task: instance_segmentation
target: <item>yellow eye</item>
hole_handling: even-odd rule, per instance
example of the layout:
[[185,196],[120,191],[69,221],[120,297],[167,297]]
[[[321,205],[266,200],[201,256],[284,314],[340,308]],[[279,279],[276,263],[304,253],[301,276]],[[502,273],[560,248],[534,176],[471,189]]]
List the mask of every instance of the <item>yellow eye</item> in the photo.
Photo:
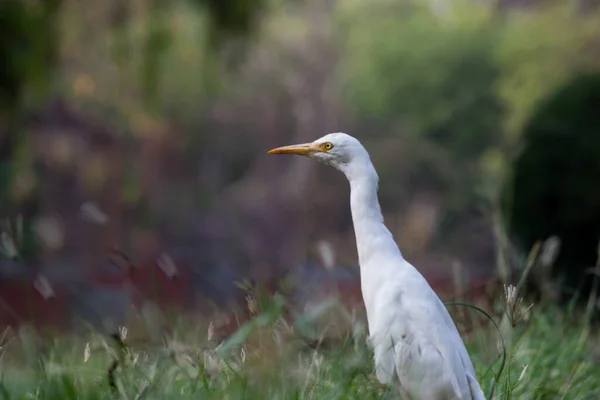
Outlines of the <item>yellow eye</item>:
[[331,150],[333,148],[333,144],[329,142],[327,142],[323,144],[323,149],[327,151]]

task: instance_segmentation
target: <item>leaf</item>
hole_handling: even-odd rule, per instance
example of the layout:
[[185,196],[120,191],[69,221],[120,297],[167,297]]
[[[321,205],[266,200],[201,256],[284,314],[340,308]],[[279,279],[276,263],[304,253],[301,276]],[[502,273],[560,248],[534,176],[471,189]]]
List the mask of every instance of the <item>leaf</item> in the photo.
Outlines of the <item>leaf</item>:
[[308,312],[303,314],[296,318],[295,327],[301,334],[309,337],[313,339],[316,339],[318,335],[313,327],[313,323],[323,316],[326,312],[333,308],[337,303],[337,302],[334,298],[330,298],[325,301],[320,303],[315,307]]
[[240,348],[245,342],[253,331],[260,327],[269,325],[275,322],[282,314],[285,301],[281,296],[275,295],[270,309],[259,315],[243,325],[217,349],[217,354],[219,357],[223,357]]
[[2,379],[0,382],[0,395],[1,395],[3,400],[9,400],[11,399],[11,395],[10,393],[4,384],[3,379],[2,377]]

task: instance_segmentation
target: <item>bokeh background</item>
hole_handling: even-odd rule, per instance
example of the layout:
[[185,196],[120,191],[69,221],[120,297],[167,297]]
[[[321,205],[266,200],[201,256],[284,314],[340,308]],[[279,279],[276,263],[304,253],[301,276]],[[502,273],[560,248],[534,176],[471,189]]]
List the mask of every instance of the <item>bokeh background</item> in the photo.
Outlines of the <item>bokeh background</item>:
[[202,313],[246,301],[238,283],[262,284],[273,293],[282,279],[293,275],[293,297],[300,303],[330,290],[333,281],[345,297],[360,301],[357,259],[345,178],[338,172],[303,158],[265,156],[271,147],[314,140],[328,132],[343,131],[358,137],[368,149],[380,176],[380,198],[386,222],[407,259],[415,264],[445,299],[459,287],[473,296],[495,296],[486,291],[489,283],[510,282],[535,242],[545,243],[546,256],[558,247],[561,251],[549,273],[557,283],[549,289],[533,281],[531,286],[560,300],[582,290],[592,290],[600,225],[600,12],[596,1],[336,0],[101,0],[0,1],[0,212],[4,218],[0,286],[2,326],[33,322],[41,326],[74,326],[79,317],[109,331],[123,324],[133,305],[151,304]]

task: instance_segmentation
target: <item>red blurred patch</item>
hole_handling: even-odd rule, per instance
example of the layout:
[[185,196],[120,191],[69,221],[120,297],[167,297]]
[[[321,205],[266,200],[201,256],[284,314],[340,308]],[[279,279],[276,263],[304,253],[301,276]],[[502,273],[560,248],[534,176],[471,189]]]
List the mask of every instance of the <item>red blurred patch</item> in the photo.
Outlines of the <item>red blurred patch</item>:
[[17,280],[5,282],[0,285],[0,324],[1,328],[11,327],[17,329],[20,325],[31,324],[37,329],[52,328],[58,329],[64,327],[67,322],[69,306],[68,298],[62,287],[48,282],[41,283],[37,280]]
[[152,257],[148,257],[136,266],[132,266],[129,276],[129,281],[133,286],[139,297],[144,301],[150,301],[154,303],[162,310],[180,309],[187,310],[191,309],[194,305],[194,288],[193,281],[194,277],[191,265],[184,260],[172,258],[167,252],[155,252]]

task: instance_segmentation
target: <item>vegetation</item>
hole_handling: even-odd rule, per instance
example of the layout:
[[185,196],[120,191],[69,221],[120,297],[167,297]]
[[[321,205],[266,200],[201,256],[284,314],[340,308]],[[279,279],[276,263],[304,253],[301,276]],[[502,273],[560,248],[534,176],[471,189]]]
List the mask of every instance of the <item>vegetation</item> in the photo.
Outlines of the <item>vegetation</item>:
[[[326,304],[310,314],[299,316],[295,323],[281,318],[274,299],[273,305],[224,343],[216,341],[208,324],[182,320],[173,327],[171,340],[164,346],[148,343],[136,345],[136,336],[142,332],[133,328],[124,341],[132,345],[122,356],[125,361],[115,372],[116,398],[159,399],[213,398],[244,399],[267,398],[292,399],[323,399],[327,398],[366,399],[394,398],[394,389],[378,384],[365,340],[363,318],[353,321],[349,310]],[[598,343],[593,341],[594,333],[581,314],[563,311],[555,306],[536,304],[531,310],[521,309],[523,319],[512,326],[510,317],[501,324],[508,355],[505,367],[495,387],[495,399],[596,399],[600,393],[598,382]],[[2,345],[2,394],[4,399],[115,399],[106,371],[118,352],[99,335],[90,338],[62,339],[46,345],[41,358],[31,358],[29,365],[19,361],[20,347],[15,341]],[[482,320],[482,324],[465,338],[481,383],[488,394],[501,363],[501,341],[497,331]],[[330,321],[321,332],[321,346],[308,347],[306,339],[314,322],[323,318]],[[333,314],[348,333],[331,337]],[[25,350],[34,345],[34,341],[21,338]],[[498,306],[509,309],[511,300],[504,299]]]
[[598,241],[600,237],[600,214],[597,206],[600,201],[600,194],[595,188],[596,176],[600,176],[600,161],[597,156],[600,151],[600,139],[597,134],[599,127],[596,111],[600,105],[600,74],[581,75],[569,82],[541,104],[526,128],[523,139],[523,149],[515,160],[512,184],[508,187],[506,211],[510,225],[510,231],[523,247],[532,246],[537,240],[555,236],[561,239],[561,247],[555,271],[563,280],[568,294],[579,293],[588,294],[592,288],[589,268],[594,265],[598,255]]
[[[523,251],[551,235],[561,235],[563,251],[555,266],[573,272],[573,287],[596,261],[598,235],[597,130],[600,11],[575,0],[512,8],[504,2],[389,0],[249,0],[0,1],[0,118],[0,216],[23,214],[22,257],[64,263],[84,259],[76,269],[94,268],[114,243],[134,253],[135,244],[160,243],[142,253],[188,246],[188,264],[210,275],[234,268],[239,276],[275,276],[316,259],[314,247],[328,242],[335,266],[357,265],[346,184],[333,172],[295,160],[264,160],[264,151],[278,144],[311,140],[328,131],[343,130],[359,137],[367,146],[381,177],[381,203],[388,224],[408,258],[431,257],[416,266],[440,272],[450,281],[450,259],[458,261],[471,277],[499,275],[504,285],[516,282]],[[102,398],[391,398],[391,390],[376,383],[364,337],[363,316],[341,306],[292,317],[282,311],[287,303],[278,297],[267,302],[260,315],[224,343],[214,337],[208,321],[183,316],[173,324],[165,344],[150,341],[147,326],[131,324],[126,341],[130,349],[123,355],[101,336],[38,340],[24,329],[16,340],[7,330],[0,346],[0,396],[13,399]],[[591,322],[598,303],[591,297],[585,310],[552,301],[558,291],[543,264],[530,271],[546,289],[539,294],[519,290],[534,307],[494,296],[484,308],[498,322],[508,355],[499,381],[493,384],[493,375],[500,370],[502,345],[496,329],[475,310],[468,310],[480,324],[461,326],[486,393],[493,388],[497,399],[600,399],[597,328]],[[55,216],[66,239],[75,239],[60,248],[45,249],[35,230],[37,218]],[[79,220],[81,201],[95,203],[107,216],[109,233],[99,233]],[[114,373],[116,389],[109,385],[108,370],[115,357],[124,359]],[[63,164],[53,161],[57,154],[69,159]],[[588,279],[593,293],[600,281]],[[320,321],[339,321],[334,328]]]
[[[152,228],[148,215],[159,221],[187,221],[189,213],[229,213],[242,206],[223,200],[228,188],[251,188],[272,178],[252,170],[269,144],[287,141],[292,131],[303,141],[335,128],[358,133],[369,147],[382,178],[381,200],[386,211],[402,223],[402,242],[414,244],[411,251],[448,253],[463,258],[457,238],[475,221],[489,216],[498,205],[500,190],[521,139],[524,126],[540,101],[570,79],[599,65],[594,50],[600,27],[600,13],[594,9],[582,14],[578,1],[556,2],[527,10],[497,9],[484,2],[454,1],[451,7],[439,7],[412,0],[343,1],[318,3],[297,1],[179,1],[160,6],[152,0],[138,0],[125,7],[121,1],[83,3],[65,0],[45,2],[43,7],[29,7],[20,2],[3,2],[6,32],[2,37],[22,37],[21,41],[7,41],[0,49],[8,60],[2,102],[11,123],[3,127],[9,139],[2,141],[0,196],[5,214],[24,209],[26,222],[42,213],[38,199],[49,194],[36,191],[50,173],[31,160],[33,145],[22,109],[43,114],[47,103],[61,98],[92,126],[98,124],[126,143],[127,176],[122,179],[124,207],[148,210],[134,220],[137,225]],[[171,156],[181,160],[170,179],[151,182],[165,198],[157,200],[141,183],[146,165],[139,149],[152,140],[169,142]],[[436,217],[420,247],[410,236],[406,212],[423,197],[433,198],[432,212]],[[307,227],[298,227],[307,236],[348,236],[349,217],[335,216],[339,232],[314,232],[317,224],[307,218]],[[313,214],[343,208],[345,197],[333,194]],[[31,176],[27,191],[11,180],[13,176]],[[313,183],[315,191],[326,191],[329,179]],[[53,121],[41,125],[40,130],[62,129]],[[100,169],[115,161],[105,157]],[[182,222],[177,235],[187,235]],[[17,149],[16,137],[23,139]]]

